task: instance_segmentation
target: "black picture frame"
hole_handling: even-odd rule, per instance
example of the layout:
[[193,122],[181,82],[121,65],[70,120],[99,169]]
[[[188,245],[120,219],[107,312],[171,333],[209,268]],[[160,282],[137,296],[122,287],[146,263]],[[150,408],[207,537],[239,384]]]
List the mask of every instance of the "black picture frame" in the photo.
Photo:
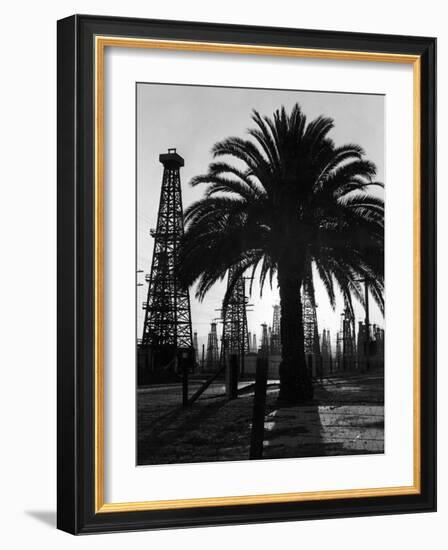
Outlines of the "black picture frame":
[[[253,523],[435,511],[436,507],[436,137],[436,42],[435,38],[260,27],[77,15],[58,21],[58,128],[58,387],[57,414],[58,420],[57,527],[72,534],[151,529]],[[421,485],[419,494],[363,497],[338,499],[153,510],[120,511],[95,513],[95,433],[94,322],[95,296],[94,271],[95,253],[94,130],[94,38],[98,35],[251,45],[416,55],[421,59],[420,117],[421,169],[421,258],[421,312],[420,316],[421,354],[421,417]]]

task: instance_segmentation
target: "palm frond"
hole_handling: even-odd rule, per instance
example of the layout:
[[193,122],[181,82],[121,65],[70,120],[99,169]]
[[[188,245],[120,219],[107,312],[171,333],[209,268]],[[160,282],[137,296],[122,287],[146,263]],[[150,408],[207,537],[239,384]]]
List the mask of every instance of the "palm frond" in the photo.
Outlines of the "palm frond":
[[[367,159],[361,146],[353,143],[336,146],[330,135],[335,123],[330,117],[321,116],[309,122],[297,103],[288,114],[284,106],[276,110],[271,117],[263,116],[257,111],[252,112],[253,127],[248,130],[249,139],[230,137],[215,144],[211,150],[215,160],[210,163],[207,174],[196,176],[190,181],[193,186],[204,184],[205,196],[188,207],[185,212],[186,227],[180,250],[179,273],[185,286],[197,282],[197,297],[202,299],[214,284],[232,270],[227,296],[238,277],[249,270],[251,274],[250,291],[258,268],[261,294],[268,278],[271,285],[279,265],[303,266],[307,274],[304,284],[310,292],[314,286],[313,276],[320,277],[333,309],[336,304],[336,287],[341,292],[346,307],[353,313],[353,300],[364,302],[363,289],[359,280],[365,278],[372,280],[371,295],[384,312],[384,200],[371,194],[371,186],[383,187],[382,183],[376,181],[376,165]],[[304,277],[298,267],[296,277]]]

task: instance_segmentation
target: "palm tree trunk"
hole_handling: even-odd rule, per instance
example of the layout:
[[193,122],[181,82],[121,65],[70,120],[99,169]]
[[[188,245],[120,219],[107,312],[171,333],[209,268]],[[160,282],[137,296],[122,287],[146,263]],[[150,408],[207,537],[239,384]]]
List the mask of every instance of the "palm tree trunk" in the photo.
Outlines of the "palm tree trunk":
[[280,390],[279,399],[295,403],[301,403],[312,399],[313,395],[312,381],[307,369],[304,345],[304,333],[302,309],[301,290],[302,281],[300,276],[294,276],[289,268],[283,268],[279,264],[278,275],[279,290],[280,296],[282,360],[280,366]]

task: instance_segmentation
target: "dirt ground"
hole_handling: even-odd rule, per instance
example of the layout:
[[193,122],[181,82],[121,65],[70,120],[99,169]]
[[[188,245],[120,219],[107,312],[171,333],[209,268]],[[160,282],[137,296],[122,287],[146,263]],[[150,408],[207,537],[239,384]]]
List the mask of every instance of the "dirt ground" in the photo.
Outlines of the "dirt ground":
[[[384,409],[383,372],[366,373],[346,373],[325,378],[315,386],[315,396],[313,402],[299,406],[280,407],[277,401],[278,391],[278,380],[269,380],[266,403],[263,458],[278,458],[378,453],[384,453]],[[226,401],[224,382],[215,382],[190,408],[182,409],[182,387],[179,383],[140,388],[137,396],[138,434],[138,464],[158,464],[204,462],[248,459],[251,429],[254,388],[252,382],[240,382],[238,399]],[[200,381],[190,383],[190,395],[199,387]]]

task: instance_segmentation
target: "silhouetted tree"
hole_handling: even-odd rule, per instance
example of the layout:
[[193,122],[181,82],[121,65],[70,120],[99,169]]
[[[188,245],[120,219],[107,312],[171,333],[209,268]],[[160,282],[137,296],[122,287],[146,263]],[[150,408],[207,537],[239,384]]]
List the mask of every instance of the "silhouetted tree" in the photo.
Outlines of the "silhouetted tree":
[[258,265],[261,289],[268,277],[271,283],[276,273],[280,295],[282,360],[280,367],[280,398],[292,402],[303,402],[313,397],[313,386],[306,367],[304,347],[301,290],[313,268],[325,286],[331,305],[335,307],[335,284],[339,287],[345,302],[351,310],[353,296],[363,303],[362,287],[358,279],[367,277],[371,280],[370,291],[383,310],[383,261],[384,201],[369,192],[369,186],[382,184],[374,181],[376,166],[367,160],[360,145],[350,144],[337,147],[328,136],[334,125],[333,119],[321,116],[308,123],[300,107],[297,103],[288,115],[284,107],[274,112],[272,119],[253,112],[254,127],[248,130],[250,139],[231,137],[215,144],[212,151],[217,161],[210,164],[207,174],[195,177],[191,182],[193,186],[206,184],[205,197],[188,207],[185,214],[186,230],[180,252],[179,272],[184,284],[190,285],[197,281],[197,296],[201,300],[217,280],[222,279],[230,267],[234,267],[232,284],[248,269],[252,269],[252,278]]

